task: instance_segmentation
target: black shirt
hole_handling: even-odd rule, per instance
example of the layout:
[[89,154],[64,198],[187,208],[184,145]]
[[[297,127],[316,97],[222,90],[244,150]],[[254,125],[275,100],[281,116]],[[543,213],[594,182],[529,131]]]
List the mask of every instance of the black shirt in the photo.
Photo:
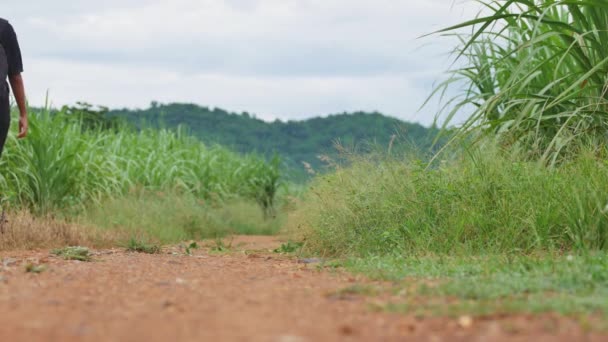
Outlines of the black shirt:
[[4,49],[7,57],[8,67],[8,75],[11,76],[19,74],[23,71],[23,65],[21,53],[19,45],[16,34],[11,24],[7,21],[1,18],[0,19],[0,43]]

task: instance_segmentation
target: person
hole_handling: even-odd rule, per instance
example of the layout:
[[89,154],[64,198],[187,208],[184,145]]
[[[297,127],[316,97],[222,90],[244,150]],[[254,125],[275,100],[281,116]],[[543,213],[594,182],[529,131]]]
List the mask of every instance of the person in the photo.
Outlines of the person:
[[[28,121],[25,90],[24,84],[22,76],[23,68],[22,56],[16,34],[13,27],[7,20],[0,18],[0,68],[4,68],[4,73],[7,77],[18,107],[20,113],[18,138],[26,138],[28,130]],[[0,155],[1,155],[5,144],[10,124],[10,113],[9,86],[5,79],[0,81]]]

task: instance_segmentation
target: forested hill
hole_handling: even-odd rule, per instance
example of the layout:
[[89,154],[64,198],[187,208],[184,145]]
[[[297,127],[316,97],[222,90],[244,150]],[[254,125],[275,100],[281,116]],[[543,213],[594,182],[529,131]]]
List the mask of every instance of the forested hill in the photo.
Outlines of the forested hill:
[[410,144],[421,150],[429,149],[435,132],[418,124],[408,123],[376,113],[359,113],[331,115],[327,117],[285,122],[281,121],[267,122],[247,113],[230,113],[221,109],[212,109],[190,104],[171,104],[163,105],[153,104],[150,108],[143,110],[113,110],[108,113],[110,117],[120,117],[138,126],[145,126],[173,128],[183,125],[187,126],[193,135],[210,144],[216,143],[230,147],[241,152],[256,152],[270,155],[277,153],[292,166],[302,168],[302,162],[306,162],[317,168],[321,166],[318,155],[324,153],[332,155],[335,151],[334,145],[337,140],[347,147],[359,146],[372,142],[377,146],[388,146],[392,136],[396,135],[402,143]]

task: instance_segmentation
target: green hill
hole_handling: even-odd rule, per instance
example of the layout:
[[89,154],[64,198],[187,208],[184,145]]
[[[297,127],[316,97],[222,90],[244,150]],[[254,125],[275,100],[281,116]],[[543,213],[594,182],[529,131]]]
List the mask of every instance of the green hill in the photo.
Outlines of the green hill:
[[409,146],[424,151],[430,148],[436,130],[427,128],[418,124],[409,123],[377,113],[367,113],[361,112],[332,115],[300,121],[284,121],[265,122],[248,113],[231,113],[218,108],[212,109],[191,104],[173,104],[159,105],[154,102],[150,108],[143,110],[131,110],[127,109],[113,110],[106,113],[111,117],[119,117],[139,127],[144,126],[175,128],[181,125],[187,126],[192,134],[207,143],[224,145],[243,153],[256,152],[269,156],[278,153],[300,179],[304,174],[303,161],[309,164],[316,170],[323,169],[323,164],[317,156],[324,154],[332,156],[336,154],[336,141],[350,149],[364,150],[373,145],[377,147],[388,148],[392,135],[396,136],[400,146]]

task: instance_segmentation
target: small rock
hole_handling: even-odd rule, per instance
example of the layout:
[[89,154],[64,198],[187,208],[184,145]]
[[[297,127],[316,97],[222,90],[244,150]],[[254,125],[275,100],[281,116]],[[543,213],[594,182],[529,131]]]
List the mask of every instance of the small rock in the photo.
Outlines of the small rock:
[[305,341],[307,340],[303,338],[298,336],[292,335],[285,335],[278,337],[276,341],[279,342],[300,342]]
[[177,278],[176,281],[177,284],[181,285],[186,284],[186,281],[185,280],[181,278]]
[[458,320],[458,325],[462,328],[466,329],[470,328],[473,324],[473,319],[472,317],[467,315],[468,316],[461,316]]
[[9,267],[14,265],[18,263],[18,260],[13,258],[7,258],[2,261],[4,267]]
[[8,278],[5,276],[1,276],[0,274],[0,283],[7,284],[8,282]]

